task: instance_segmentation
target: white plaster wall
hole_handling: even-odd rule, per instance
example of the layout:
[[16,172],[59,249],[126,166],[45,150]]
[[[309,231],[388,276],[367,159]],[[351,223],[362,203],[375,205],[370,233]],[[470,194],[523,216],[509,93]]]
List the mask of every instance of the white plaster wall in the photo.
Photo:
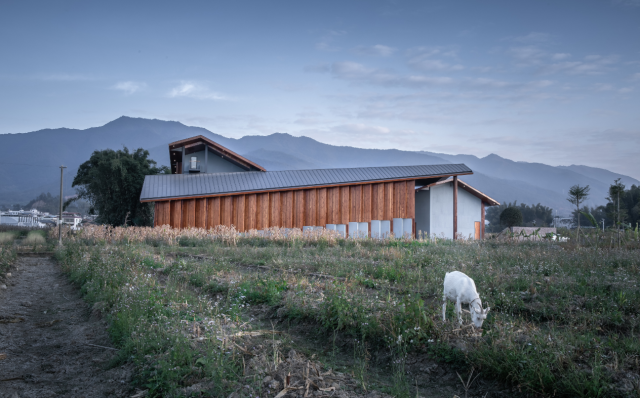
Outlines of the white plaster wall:
[[[439,237],[444,234],[444,238],[453,239],[453,183],[448,183],[432,187],[427,191],[420,191],[419,193],[426,192],[430,192],[428,201],[422,200],[428,204],[430,208],[429,215],[429,231],[430,235],[436,234]],[[474,240],[475,232],[475,221],[481,222],[481,200],[460,187],[458,187],[458,233],[467,240],[469,236]],[[416,226],[418,229],[418,214],[423,212],[423,210],[418,211],[418,197],[416,197]],[[420,215],[423,219],[427,217]]]
[[444,184],[430,187],[430,226],[429,230],[431,235],[435,234],[439,237],[443,236],[449,239],[453,239],[453,192],[452,183]]
[[462,235],[463,238],[468,239],[475,239],[475,222],[481,222],[481,200],[465,190],[458,187],[458,233]]

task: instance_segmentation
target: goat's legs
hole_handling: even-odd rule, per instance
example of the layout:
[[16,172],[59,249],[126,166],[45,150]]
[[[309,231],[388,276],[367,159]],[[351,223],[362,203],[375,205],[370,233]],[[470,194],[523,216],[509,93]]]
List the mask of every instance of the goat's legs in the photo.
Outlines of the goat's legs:
[[446,313],[447,298],[445,294],[443,294],[443,301],[442,312],[442,316],[443,322],[446,321],[445,313]]
[[461,314],[462,312],[460,299],[459,295],[456,300],[456,312],[460,326],[461,325],[463,324],[463,322]]

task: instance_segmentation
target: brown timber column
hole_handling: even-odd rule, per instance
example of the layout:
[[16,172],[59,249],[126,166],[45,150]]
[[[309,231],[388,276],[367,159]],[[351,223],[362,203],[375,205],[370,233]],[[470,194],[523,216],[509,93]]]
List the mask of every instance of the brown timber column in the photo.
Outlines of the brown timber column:
[[457,229],[458,231],[457,218],[458,196],[458,180],[457,176],[454,176],[453,179],[453,234],[453,239],[457,241]]
[[483,240],[485,236],[485,205],[484,201],[481,201],[481,234],[480,239]]

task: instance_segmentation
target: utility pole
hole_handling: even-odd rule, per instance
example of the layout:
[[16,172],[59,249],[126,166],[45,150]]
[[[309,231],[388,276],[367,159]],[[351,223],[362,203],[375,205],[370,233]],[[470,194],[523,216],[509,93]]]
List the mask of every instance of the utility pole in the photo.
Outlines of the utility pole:
[[59,222],[58,226],[59,234],[59,244],[61,247],[62,243],[62,237],[61,233],[62,225],[63,201],[63,169],[67,167],[64,166],[60,166],[61,171],[60,180],[60,203]]
[[605,221],[603,217],[602,222],[602,230],[604,234],[605,231]]

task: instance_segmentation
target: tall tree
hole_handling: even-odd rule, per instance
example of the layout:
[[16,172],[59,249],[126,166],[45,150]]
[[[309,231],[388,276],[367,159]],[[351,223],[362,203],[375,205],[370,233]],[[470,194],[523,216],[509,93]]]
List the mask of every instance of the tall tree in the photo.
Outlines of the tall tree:
[[[607,200],[614,205],[609,208],[613,210],[611,213],[612,217],[617,228],[618,242],[618,246],[620,246],[620,227],[622,222],[626,219],[627,213],[625,206],[624,196],[625,198],[625,185],[620,182],[621,178],[617,178],[619,179],[614,180],[614,184],[611,185],[609,189],[609,196]],[[620,205],[621,198],[623,201],[623,206],[621,210]]]
[[145,176],[170,172],[166,166],[158,167],[156,162],[148,158],[150,152],[140,148],[131,153],[125,146],[122,150],[115,151],[110,149],[98,151],[94,151],[89,160],[80,165],[78,172],[73,181],[73,187],[78,186],[77,197],[66,202],[65,206],[76,199],[85,199],[90,203],[90,214],[98,213],[97,222],[113,225],[151,225],[153,218],[152,203],[140,203],[140,196]]
[[[570,188],[568,192],[569,196],[567,200],[574,205],[575,205],[578,212],[580,211],[580,204],[584,202],[589,195],[590,188],[589,185],[582,187],[578,185],[575,185]],[[577,217],[578,223],[576,239],[579,246],[580,239],[579,241],[580,235],[580,217]]]
[[521,212],[518,208],[514,206],[515,207],[509,207],[503,210],[500,216],[500,223],[505,226],[511,229],[512,233],[513,232],[512,228],[523,223],[523,217]]

